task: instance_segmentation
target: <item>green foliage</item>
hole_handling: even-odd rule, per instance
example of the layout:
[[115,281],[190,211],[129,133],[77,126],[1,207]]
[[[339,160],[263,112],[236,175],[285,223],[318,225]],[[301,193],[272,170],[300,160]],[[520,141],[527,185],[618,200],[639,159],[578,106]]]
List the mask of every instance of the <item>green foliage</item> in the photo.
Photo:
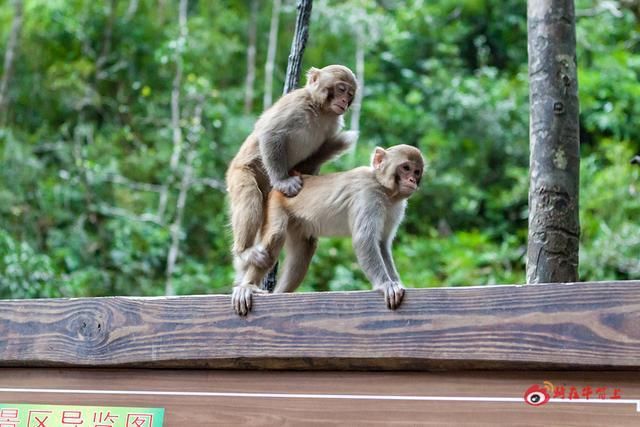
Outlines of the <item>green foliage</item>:
[[[189,2],[186,44],[180,40],[177,2],[139,1],[136,12],[128,15],[129,2],[117,2],[113,14],[107,3],[82,0],[25,0],[24,22],[9,92],[10,105],[5,126],[0,131],[0,298],[120,295],[162,295],[167,277],[167,255],[175,237],[179,250],[172,281],[177,294],[229,292],[233,277],[224,189],[224,171],[261,111],[267,39],[271,14],[270,2],[260,2],[254,106],[250,115],[242,114],[246,64],[248,5],[239,1]],[[320,0],[315,2],[304,68],[339,62],[354,68],[359,33],[365,50],[365,97],[362,104],[361,137],[356,151],[323,168],[326,173],[368,163],[373,147],[407,143],[420,147],[429,165],[420,191],[410,200],[405,222],[399,231],[394,251],[400,273],[408,286],[460,286],[523,282],[526,245],[528,171],[528,91],[525,1],[516,0],[421,1]],[[639,168],[628,161],[640,151],[640,127],[635,119],[640,113],[640,42],[637,11],[627,2],[578,1],[577,28],[583,160],[581,182],[581,279],[586,280],[640,278]],[[351,290],[371,287],[357,265],[349,239],[322,239],[302,290]],[[274,98],[280,94],[295,20],[295,7],[284,1],[274,78]],[[170,169],[174,137],[171,116],[172,91],[179,63],[182,68],[179,99],[182,148],[176,168]],[[187,152],[195,150],[193,173],[181,222],[172,235]],[[0,4],[0,55],[4,56],[13,15],[10,1]],[[161,209],[163,194],[167,194],[165,211]]]
[[52,297],[61,295],[56,286],[58,282],[51,264],[51,260],[45,255],[36,253],[28,243],[16,241],[4,230],[0,230],[0,298],[17,298]]
[[636,219],[640,216],[640,167],[619,160],[631,158],[633,153],[628,143],[604,139],[598,151],[583,159],[581,167],[583,179],[581,187],[582,239],[580,272],[582,277],[588,277],[599,280],[627,279],[640,277],[640,225]]

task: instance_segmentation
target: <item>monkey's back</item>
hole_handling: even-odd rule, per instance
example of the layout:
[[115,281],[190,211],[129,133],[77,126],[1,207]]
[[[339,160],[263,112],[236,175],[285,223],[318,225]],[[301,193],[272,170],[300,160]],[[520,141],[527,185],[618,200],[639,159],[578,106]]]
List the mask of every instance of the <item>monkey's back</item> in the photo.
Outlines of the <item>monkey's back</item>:
[[324,141],[336,134],[343,125],[343,117],[323,113],[313,100],[308,90],[302,87],[284,95],[258,118],[250,135],[245,139],[238,152],[231,162],[226,175],[228,180],[231,173],[235,170],[251,169],[266,174],[265,166],[262,160],[260,149],[260,140],[264,139],[268,140],[276,136],[283,136],[286,144],[288,157],[285,161],[292,166],[304,160],[317,150]]
[[348,171],[318,176],[308,175],[303,175],[303,187],[299,194],[292,198],[283,197],[278,200],[288,213],[290,218],[307,232],[311,236],[350,236],[352,218],[356,209],[376,194],[379,186],[370,167],[360,167]]

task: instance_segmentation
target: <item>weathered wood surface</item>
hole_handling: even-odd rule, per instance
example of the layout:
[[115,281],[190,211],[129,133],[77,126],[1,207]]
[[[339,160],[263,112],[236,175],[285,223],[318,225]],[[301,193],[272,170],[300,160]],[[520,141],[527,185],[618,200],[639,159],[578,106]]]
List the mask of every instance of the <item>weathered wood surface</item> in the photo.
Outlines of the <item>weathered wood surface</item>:
[[0,301],[0,366],[66,366],[105,367],[109,366],[297,369],[374,369],[403,370],[436,369],[612,369],[636,370],[640,369],[640,281],[408,290],[402,305],[396,312],[387,310],[380,295],[374,292],[318,293],[275,295],[257,295],[253,310],[246,319],[235,315],[227,295],[158,298],[109,298]]
[[[216,426],[472,426],[552,426],[575,427],[600,426],[640,426],[640,412],[636,411],[636,403],[640,398],[640,374],[636,372],[465,371],[439,372],[321,372],[196,370],[100,369],[43,369],[5,368],[0,371],[0,402],[60,405],[69,405],[161,407],[165,409],[165,426],[211,427]],[[605,401],[592,394],[589,402],[568,400],[551,401],[539,407],[528,406],[524,400],[525,391],[535,384],[542,386],[544,381],[557,387],[564,386],[568,392],[573,386],[580,394],[586,386],[594,390],[607,386]],[[621,398],[617,401],[609,399],[617,388]]]

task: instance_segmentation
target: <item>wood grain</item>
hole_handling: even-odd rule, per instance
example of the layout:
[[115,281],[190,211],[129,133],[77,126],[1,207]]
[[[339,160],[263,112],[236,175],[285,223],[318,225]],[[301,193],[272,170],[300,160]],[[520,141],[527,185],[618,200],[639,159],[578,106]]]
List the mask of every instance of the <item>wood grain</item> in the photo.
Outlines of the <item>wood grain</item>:
[[[575,387],[580,391],[584,386],[618,388],[624,400],[640,399],[640,375],[636,372],[497,372],[487,371],[461,372],[319,372],[188,370],[48,369],[0,368],[0,388],[40,389],[144,391],[162,391],[169,395],[99,394],[94,395],[32,392],[0,391],[0,402],[75,405],[165,407],[165,426],[209,427],[214,426],[529,426],[637,426],[640,422],[640,414],[633,404],[550,402],[540,407],[531,407],[520,400],[531,385],[549,381],[556,386]],[[493,397],[516,398],[512,402],[374,400],[201,396],[176,396],[173,392],[240,393],[279,393],[402,396]]]
[[231,309],[230,297],[221,295],[162,298],[96,298],[0,301],[0,366],[155,367],[208,368],[414,370],[433,369],[613,369],[636,370],[640,369],[640,281],[457,288],[409,289],[399,310],[387,311],[380,295],[372,292],[318,293],[256,296],[253,312],[246,318],[236,316]]

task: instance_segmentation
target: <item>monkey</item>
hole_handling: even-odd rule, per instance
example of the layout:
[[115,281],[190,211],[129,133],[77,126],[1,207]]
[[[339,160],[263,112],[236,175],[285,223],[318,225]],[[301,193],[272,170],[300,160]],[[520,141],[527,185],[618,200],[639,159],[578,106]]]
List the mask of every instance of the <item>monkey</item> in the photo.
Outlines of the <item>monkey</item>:
[[407,145],[398,145],[385,149],[377,147],[372,155],[370,167],[360,167],[348,171],[319,176],[301,175],[305,185],[296,197],[289,198],[276,189],[269,194],[266,217],[258,244],[249,250],[247,268],[242,282],[233,288],[232,305],[237,314],[246,315],[252,307],[252,293],[264,292],[257,286],[273,264],[284,246],[286,254],[283,274],[277,283],[274,293],[292,292],[299,286],[307,271],[312,256],[316,249],[318,236],[351,236],[353,245],[358,262],[374,289],[382,293],[387,307],[395,310],[403,299],[404,291],[391,254],[392,241],[403,218],[408,198],[417,190],[422,178],[425,163],[421,153],[417,148]]
[[252,132],[246,139],[226,171],[226,180],[230,203],[231,226],[233,237],[232,251],[236,273],[235,284],[239,283],[246,268],[247,252],[255,243],[264,219],[264,211],[269,193],[272,187],[288,197],[296,196],[303,184],[300,174],[317,174],[322,164],[347,150],[356,142],[358,133],[354,131],[342,131],[344,124],[343,115],[352,104],[357,88],[357,79],[350,69],[341,65],[330,65],[320,69],[312,67],[308,72],[306,85],[283,96],[259,117]]

